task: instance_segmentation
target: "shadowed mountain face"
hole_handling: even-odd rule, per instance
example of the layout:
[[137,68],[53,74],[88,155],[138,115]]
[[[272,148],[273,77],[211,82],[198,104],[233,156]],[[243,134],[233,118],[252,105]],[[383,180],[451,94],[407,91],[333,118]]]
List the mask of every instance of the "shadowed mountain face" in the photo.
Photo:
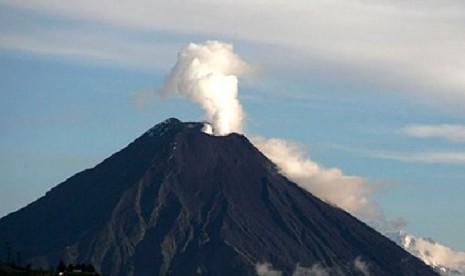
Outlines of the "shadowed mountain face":
[[[254,147],[244,136],[233,134],[221,137],[207,135],[201,131],[202,123],[183,123],[175,119],[169,119],[148,131],[128,146],[93,168],[77,174],[54,188],[43,197],[22,209],[5,217],[0,220],[0,243],[10,243],[12,250],[20,252],[23,262],[45,267],[54,266],[61,260],[67,263],[91,263],[106,275],[256,275],[256,263],[269,263],[286,275],[292,274],[298,264],[303,267],[311,267],[316,264],[345,275],[358,275],[364,272],[354,264],[354,260],[362,260],[372,275],[436,275],[430,268],[372,229],[347,213],[320,200],[280,175],[275,166]],[[6,252],[0,252],[4,261]]]

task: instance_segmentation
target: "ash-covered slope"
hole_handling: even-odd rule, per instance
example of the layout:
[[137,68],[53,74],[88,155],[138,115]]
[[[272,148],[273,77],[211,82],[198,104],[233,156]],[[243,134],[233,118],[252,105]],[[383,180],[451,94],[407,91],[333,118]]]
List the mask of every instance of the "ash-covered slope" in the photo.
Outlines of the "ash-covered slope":
[[290,275],[299,263],[301,268],[318,265],[346,275],[362,274],[366,272],[353,264],[355,260],[361,261],[372,275],[435,275],[434,271],[391,241],[347,213],[320,200],[280,175],[275,166],[243,136],[236,134],[219,137],[207,135],[201,131],[202,123],[183,123],[175,119],[170,119],[151,129],[128,146],[92,169],[81,172],[56,187],[34,203],[0,220],[0,243],[7,242],[22,255],[23,262],[45,267],[55,266],[61,259],[67,263],[91,263],[105,274],[118,275],[255,275],[257,263],[269,263],[285,275]]

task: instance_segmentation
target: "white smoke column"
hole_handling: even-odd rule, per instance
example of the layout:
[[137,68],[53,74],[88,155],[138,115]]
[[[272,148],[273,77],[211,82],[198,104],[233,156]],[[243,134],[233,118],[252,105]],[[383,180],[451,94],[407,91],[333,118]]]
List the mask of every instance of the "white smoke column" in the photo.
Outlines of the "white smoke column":
[[243,129],[244,112],[238,98],[238,77],[245,74],[249,71],[249,66],[235,53],[232,45],[217,41],[206,41],[205,43],[199,44],[191,43],[179,53],[177,62],[167,78],[161,93],[166,95],[179,94],[183,95],[200,104],[202,108],[206,111],[206,118],[213,126],[213,134],[218,135],[226,135],[232,132],[242,133]]

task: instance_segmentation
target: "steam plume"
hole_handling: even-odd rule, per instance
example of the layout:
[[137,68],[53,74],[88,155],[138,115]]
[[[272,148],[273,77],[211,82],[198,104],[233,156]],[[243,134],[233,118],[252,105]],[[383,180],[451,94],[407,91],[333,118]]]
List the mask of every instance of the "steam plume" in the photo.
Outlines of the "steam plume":
[[166,95],[177,94],[183,95],[200,104],[206,113],[206,118],[213,126],[213,134],[218,135],[224,135],[234,132],[242,133],[243,129],[244,112],[238,98],[238,77],[244,74],[249,70],[249,66],[235,53],[232,45],[217,41],[206,41],[205,43],[199,44],[191,43],[178,54],[178,59],[176,64],[168,76],[161,92]]

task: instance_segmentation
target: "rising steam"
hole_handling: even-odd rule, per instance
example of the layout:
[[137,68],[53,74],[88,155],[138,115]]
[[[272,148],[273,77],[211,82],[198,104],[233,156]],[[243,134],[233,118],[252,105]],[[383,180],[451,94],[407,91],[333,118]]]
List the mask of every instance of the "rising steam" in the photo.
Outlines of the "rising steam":
[[[162,91],[165,95],[180,94],[185,96],[197,103],[204,109],[206,118],[213,126],[206,124],[205,132],[216,135],[226,135],[232,132],[242,132],[245,115],[238,99],[238,76],[243,76],[250,71],[250,67],[233,51],[233,45],[216,41],[208,41],[201,44],[191,43],[179,53],[177,62],[168,76]],[[324,169],[313,161],[305,158],[302,149],[294,144],[285,140],[257,138],[252,141],[259,149],[263,153],[280,168],[281,172],[300,186],[319,197],[329,201],[348,211],[371,221],[378,219],[382,216],[376,206],[369,198],[373,191],[362,178],[344,175],[339,169]]]
[[191,43],[178,54],[178,59],[176,64],[168,76],[161,92],[166,95],[180,94],[185,96],[201,105],[205,111],[206,119],[213,125],[213,134],[218,135],[226,135],[232,132],[242,133],[243,129],[244,112],[238,98],[238,77],[244,74],[249,70],[249,66],[235,53],[231,44],[215,41],[206,41],[205,43],[199,44]]

